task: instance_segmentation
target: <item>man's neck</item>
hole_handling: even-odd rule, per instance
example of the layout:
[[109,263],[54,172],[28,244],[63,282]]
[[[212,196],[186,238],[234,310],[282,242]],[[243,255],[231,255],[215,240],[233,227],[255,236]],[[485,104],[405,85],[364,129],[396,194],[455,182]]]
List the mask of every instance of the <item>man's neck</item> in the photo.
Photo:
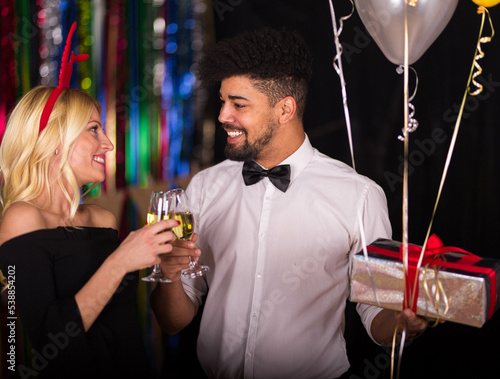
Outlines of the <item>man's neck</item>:
[[266,152],[256,159],[256,162],[265,168],[270,169],[278,165],[298,150],[303,143],[305,139],[305,133],[303,132],[301,133],[296,133],[290,138],[282,141],[278,147],[274,147],[270,150]]

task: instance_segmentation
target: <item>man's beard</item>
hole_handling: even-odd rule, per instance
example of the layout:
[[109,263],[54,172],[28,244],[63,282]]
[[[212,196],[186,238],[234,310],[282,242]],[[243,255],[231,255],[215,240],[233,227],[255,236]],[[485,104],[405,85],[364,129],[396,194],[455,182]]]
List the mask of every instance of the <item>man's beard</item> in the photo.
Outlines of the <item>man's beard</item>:
[[249,161],[256,160],[266,145],[268,145],[272,138],[275,128],[273,123],[269,121],[268,127],[263,135],[256,140],[251,144],[249,144],[247,130],[240,128],[236,129],[242,131],[245,135],[245,140],[242,146],[236,147],[235,145],[228,143],[225,148],[225,154],[228,159],[236,161]]

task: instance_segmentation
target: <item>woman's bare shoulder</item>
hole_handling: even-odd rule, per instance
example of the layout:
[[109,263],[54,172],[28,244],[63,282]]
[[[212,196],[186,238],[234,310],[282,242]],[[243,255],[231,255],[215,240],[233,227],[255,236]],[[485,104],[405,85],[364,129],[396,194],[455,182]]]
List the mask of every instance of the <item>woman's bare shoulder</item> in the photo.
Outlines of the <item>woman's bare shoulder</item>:
[[97,227],[108,228],[117,228],[117,223],[115,215],[110,211],[100,206],[93,204],[82,204],[79,208],[79,213],[84,214],[87,219],[85,226]]
[[32,204],[24,202],[16,202],[9,207],[5,212],[0,223],[0,244],[4,243],[4,242],[20,235],[28,233],[33,231],[47,228],[46,221],[42,214],[41,210]]

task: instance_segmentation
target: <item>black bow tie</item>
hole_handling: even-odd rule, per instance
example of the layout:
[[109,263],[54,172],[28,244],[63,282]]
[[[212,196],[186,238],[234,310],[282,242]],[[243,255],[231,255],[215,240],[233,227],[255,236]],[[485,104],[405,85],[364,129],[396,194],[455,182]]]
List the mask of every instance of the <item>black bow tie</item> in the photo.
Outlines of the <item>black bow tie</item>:
[[244,181],[246,185],[251,185],[256,183],[260,181],[263,177],[267,176],[270,180],[277,188],[283,192],[287,191],[290,181],[290,165],[280,165],[273,168],[269,170],[263,168],[254,161],[246,161],[243,166],[243,175]]

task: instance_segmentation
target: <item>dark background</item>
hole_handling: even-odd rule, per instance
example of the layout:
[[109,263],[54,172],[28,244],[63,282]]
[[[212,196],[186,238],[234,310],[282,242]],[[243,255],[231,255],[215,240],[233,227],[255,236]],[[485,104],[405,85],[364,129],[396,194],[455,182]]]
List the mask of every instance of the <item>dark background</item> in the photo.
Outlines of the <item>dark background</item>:
[[[423,242],[429,224],[458,112],[465,90],[475,51],[481,20],[472,1],[460,0],[452,19],[438,39],[413,66],[418,73],[419,87],[413,103],[420,126],[410,137],[409,216],[409,242],[419,244]],[[449,172],[432,230],[449,246],[457,246],[484,257],[500,258],[496,240],[500,229],[498,190],[500,178],[499,155],[495,147],[499,140],[500,38],[494,37],[491,43],[482,46],[486,56],[481,60],[482,76],[489,84],[478,98],[468,98]],[[356,13],[344,23],[344,30],[340,38],[344,46],[343,62],[353,131],[356,170],[376,181],[386,193],[393,230],[393,239],[402,240],[402,171],[403,143],[397,139],[403,125],[403,76],[396,73],[396,66],[388,61],[366,30]],[[296,30],[304,36],[314,55],[315,65],[305,117],[305,128],[313,145],[325,154],[351,164],[339,79],[332,65],[335,49],[329,5],[327,0],[222,0],[214,2],[214,20],[217,40],[245,31],[266,26]],[[431,329],[404,349],[400,378],[449,378],[453,377],[486,378],[500,378],[500,324],[498,313],[480,329],[447,322]],[[352,368],[350,378],[390,378],[390,353],[369,341],[352,304],[348,304],[346,339]],[[215,161],[223,160],[224,133],[218,128],[216,135]],[[334,0],[337,18],[349,14],[351,7],[349,0]],[[490,8],[494,26],[500,29],[500,6]],[[441,139],[432,141],[432,136],[438,134]],[[214,116],[217,112],[217,101],[214,101]],[[490,35],[490,29],[486,25],[485,34]]]

